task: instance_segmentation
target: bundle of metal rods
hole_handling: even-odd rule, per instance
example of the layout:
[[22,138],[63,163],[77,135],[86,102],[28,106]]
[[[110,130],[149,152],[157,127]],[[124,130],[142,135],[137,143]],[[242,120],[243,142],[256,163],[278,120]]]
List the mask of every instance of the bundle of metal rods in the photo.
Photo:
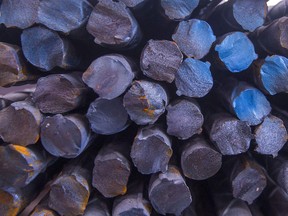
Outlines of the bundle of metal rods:
[[273,7],[267,7],[267,0],[29,0],[1,0],[0,8],[0,216],[80,216],[147,216],[165,215],[188,216],[288,216],[288,133],[288,1],[284,0]]

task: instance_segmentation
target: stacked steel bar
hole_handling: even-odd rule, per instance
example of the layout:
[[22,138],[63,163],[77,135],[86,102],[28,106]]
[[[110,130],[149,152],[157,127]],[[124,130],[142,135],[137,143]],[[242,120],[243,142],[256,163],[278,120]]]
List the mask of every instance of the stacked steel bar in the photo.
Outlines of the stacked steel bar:
[[[288,133],[288,108],[287,104],[288,82],[288,33],[287,0],[283,1],[268,11],[266,0],[106,0],[1,0],[0,6],[0,216],[52,215],[83,216],[131,216],[168,215],[185,216],[270,215],[283,216],[287,214],[288,196]],[[33,88],[25,89],[26,84],[32,84]]]

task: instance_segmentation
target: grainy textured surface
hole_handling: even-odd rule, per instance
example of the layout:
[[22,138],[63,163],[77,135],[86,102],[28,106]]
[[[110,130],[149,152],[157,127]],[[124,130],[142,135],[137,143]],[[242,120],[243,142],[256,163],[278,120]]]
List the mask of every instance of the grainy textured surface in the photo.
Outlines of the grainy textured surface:
[[124,106],[128,113],[130,117],[136,124],[141,125],[152,124],[156,122],[159,117],[163,114],[168,103],[168,97],[166,92],[160,84],[143,80],[139,80],[134,82],[128,92],[124,95],[123,102]]
[[21,43],[24,55],[27,60],[33,65],[44,71],[49,71],[56,67],[59,67],[65,69],[72,69],[77,67],[80,61],[72,44],[68,39],[61,36],[55,32],[47,28],[40,26],[36,26],[24,30],[21,36]]
[[260,125],[256,127],[255,132],[255,137],[257,145],[255,151],[262,154],[269,154],[274,156],[275,157],[282,148],[287,141],[288,137],[287,131],[282,120],[279,118],[275,116],[272,115],[268,115]]
[[132,160],[134,164],[137,168],[140,173],[145,174],[149,174],[159,172],[159,171],[164,172],[168,169],[168,163],[173,152],[172,148],[172,144],[171,140],[160,127],[156,126],[146,126],[146,127],[139,129],[132,146],[130,155]]
[[[40,125],[42,118],[42,116],[40,112],[34,105],[29,102],[25,101],[21,101],[19,102],[15,102],[6,108],[0,111],[0,136],[5,142],[10,143],[14,143],[25,146],[27,145],[36,143],[39,139],[40,131]],[[25,127],[22,126],[25,125]]]
[[74,158],[78,156],[87,148],[92,135],[91,134],[89,125],[88,120],[83,116],[78,114],[74,114],[64,115],[59,114],[49,117],[49,116],[44,119],[41,124],[41,142],[44,148],[51,154],[57,157]]
[[81,73],[72,73],[70,74],[55,74],[40,78],[37,82],[37,85],[35,91],[32,96],[33,100],[38,108],[44,113],[51,113],[55,114],[59,113],[63,113],[71,111],[84,105],[87,97],[88,89],[85,85],[81,79]]
[[192,198],[188,187],[178,168],[174,166],[169,166],[167,171],[164,173],[153,174],[150,180],[148,194],[152,205],[157,212],[164,215],[169,213],[171,214],[180,215],[182,211],[188,207],[192,201]]
[[185,147],[183,147],[181,155],[181,167],[185,176],[192,179],[197,180],[202,180],[210,178],[218,172],[222,165],[222,155],[218,152],[202,137],[195,137],[185,142]]
[[147,76],[155,80],[161,81],[165,81],[169,83],[173,82],[175,75],[179,68],[183,58],[183,56],[178,47],[177,44],[171,41],[161,40],[163,41],[155,40],[149,40],[142,52],[140,62],[143,73]]
[[192,58],[188,58],[184,60],[184,61],[181,65],[175,76],[175,82],[177,89],[176,94],[179,96],[184,95],[190,97],[194,97],[196,98],[203,97],[207,94],[208,94],[211,89],[213,85],[213,78],[210,69],[210,63],[208,62],[203,62],[199,60],[196,60]]
[[129,117],[122,103],[122,99],[123,98],[119,97],[112,100],[103,99],[99,98],[95,100],[95,101],[91,103],[87,112],[86,116],[89,120],[91,129],[96,133],[105,135],[114,134],[119,132],[125,129],[129,126],[130,120],[129,122]]
[[180,22],[175,32],[172,36],[172,39],[176,42],[180,49],[186,56],[195,58],[196,59],[200,59],[207,55],[213,43],[216,39],[216,38],[210,26],[207,22],[201,20],[195,19],[191,19],[189,20]]
[[102,98],[111,100],[121,95],[131,84],[137,72],[136,69],[136,65],[130,60],[121,55],[115,54],[111,54],[100,57],[93,61],[86,71],[83,74],[82,78],[85,83],[91,88]]
[[[95,188],[105,197],[109,198],[114,197],[120,195],[124,195],[127,191],[127,185],[131,170],[131,166],[129,161],[126,156],[127,152],[126,152],[129,148],[126,143],[117,142],[119,143],[111,143],[102,147],[102,148],[96,157],[94,162],[93,175],[93,179],[92,183]],[[108,172],[106,171],[113,171],[114,172]]]
[[118,2],[110,0],[100,0],[98,4],[94,8],[89,18],[87,28],[88,32],[95,37],[95,43],[104,46],[115,48],[123,48],[132,47],[136,45],[141,39],[141,33],[140,29],[136,20],[130,11],[123,2]]
[[196,134],[198,134],[202,132],[202,126],[204,122],[204,118],[201,112],[200,107],[196,100],[190,99],[179,99],[172,101],[167,107],[166,123],[167,125],[167,134],[175,136],[179,139],[187,139],[191,137]]
[[241,121],[231,115],[227,113],[218,113],[210,116],[207,120],[205,124],[205,128],[211,140],[223,155],[235,155],[247,152],[250,146],[250,142],[253,137],[252,134],[251,129],[246,122]]

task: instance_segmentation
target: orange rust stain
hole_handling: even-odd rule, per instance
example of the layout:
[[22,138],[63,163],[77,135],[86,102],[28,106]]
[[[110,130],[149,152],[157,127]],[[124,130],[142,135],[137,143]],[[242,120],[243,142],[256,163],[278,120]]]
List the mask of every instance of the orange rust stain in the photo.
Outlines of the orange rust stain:
[[6,215],[13,216],[17,216],[20,211],[20,208],[18,207],[13,208],[9,209],[6,213],[8,214]]
[[141,96],[140,95],[139,100],[147,100],[146,96],[144,95],[145,96]]
[[26,147],[17,145],[15,145],[13,146],[15,150],[19,152],[19,153],[28,157],[31,157],[31,153],[30,152]]
[[169,170],[171,173],[178,174],[180,173],[179,170],[178,171],[175,167],[171,166]]
[[3,204],[8,204],[6,203],[11,202],[11,198],[13,198],[6,192],[1,190],[0,193],[0,203]]
[[42,209],[40,210],[35,210],[32,214],[32,215],[36,215],[51,216],[55,214],[51,211],[53,210]]
[[153,109],[154,108],[150,105],[149,101],[145,95],[138,97],[139,100],[146,100],[147,104],[148,102],[148,107],[147,107],[143,109],[143,112],[147,113],[149,116],[154,116],[155,112]]
[[[75,176],[71,177],[68,178],[73,178],[70,180],[74,181],[76,187],[76,184],[80,186],[79,191],[80,196],[79,197],[79,198],[82,199],[81,203],[80,201],[78,206],[79,206],[81,213],[81,215],[85,213],[84,212],[88,204],[90,194],[90,190],[85,187],[87,184],[88,186],[88,182],[83,178],[82,177],[78,178]],[[80,197],[81,195],[81,198]]]
[[122,195],[126,194],[127,190],[127,187],[125,186],[124,185],[121,192],[121,196]]
[[5,210],[6,215],[13,216],[15,216],[19,213],[20,209],[19,204],[16,200],[16,203],[15,201],[11,195],[4,191],[0,191],[0,206],[6,206],[6,212]]
[[38,133],[36,137],[35,138],[35,142],[34,140],[35,144],[40,138],[40,135]]
[[145,108],[142,110],[150,116],[154,116],[155,111],[148,108]]
[[84,212],[88,204],[90,193],[86,193],[88,194],[83,198],[83,202],[81,202],[80,207],[82,214],[84,214]]

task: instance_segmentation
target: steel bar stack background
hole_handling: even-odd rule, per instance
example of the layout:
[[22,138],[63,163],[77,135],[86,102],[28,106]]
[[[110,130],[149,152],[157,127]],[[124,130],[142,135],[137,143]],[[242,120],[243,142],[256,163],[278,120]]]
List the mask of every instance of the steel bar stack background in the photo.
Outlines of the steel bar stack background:
[[288,216],[288,5],[288,1],[284,0],[272,7],[267,7],[267,0],[27,0],[1,0],[0,5],[0,216],[44,216],[148,216],[165,215],[188,216]]

